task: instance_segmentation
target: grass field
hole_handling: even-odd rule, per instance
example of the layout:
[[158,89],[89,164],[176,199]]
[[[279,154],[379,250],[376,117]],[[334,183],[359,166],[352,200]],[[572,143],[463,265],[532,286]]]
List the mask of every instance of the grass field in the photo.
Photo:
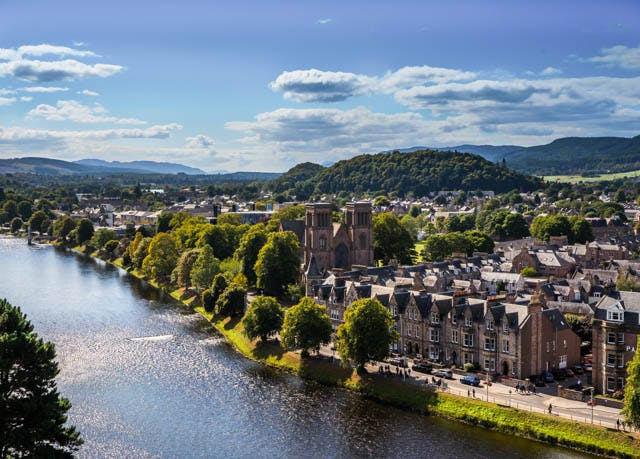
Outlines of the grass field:
[[603,174],[591,177],[583,177],[579,175],[568,175],[546,176],[543,177],[544,180],[550,182],[571,183],[608,181],[619,179],[636,177],[640,177],[640,170],[634,170],[636,171],[619,172],[617,173]]

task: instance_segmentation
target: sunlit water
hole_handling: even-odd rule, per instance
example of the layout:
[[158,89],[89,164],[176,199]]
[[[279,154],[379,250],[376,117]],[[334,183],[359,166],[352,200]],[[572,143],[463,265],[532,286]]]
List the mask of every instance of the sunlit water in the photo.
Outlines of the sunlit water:
[[116,268],[48,247],[27,247],[25,240],[0,239],[0,295],[24,310],[40,335],[56,344],[61,371],[58,379],[60,390],[73,404],[69,419],[81,432],[85,443],[78,456],[89,457],[394,457],[554,458],[581,457],[577,453],[387,407],[361,398],[346,391],[328,388],[267,369],[240,356],[200,317]]

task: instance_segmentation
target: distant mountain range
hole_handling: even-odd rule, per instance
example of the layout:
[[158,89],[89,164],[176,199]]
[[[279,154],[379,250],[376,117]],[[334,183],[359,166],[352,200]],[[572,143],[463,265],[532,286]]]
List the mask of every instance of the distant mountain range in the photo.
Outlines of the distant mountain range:
[[528,147],[509,145],[496,146],[492,145],[475,145],[469,144],[447,147],[432,148],[421,146],[392,150],[406,153],[423,150],[453,151],[476,154],[496,163],[505,160],[508,167],[524,173],[539,175],[590,174],[610,172],[623,172],[640,169],[640,135],[632,138],[614,137],[575,137],[559,138],[548,144]]
[[85,159],[73,162],[47,158],[35,157],[26,157],[22,158],[0,159],[0,173],[29,173],[45,175],[95,174],[121,174],[125,173],[138,174],[175,174],[182,173],[190,175],[207,174],[202,170],[174,163],[148,161],[112,162],[96,159]]

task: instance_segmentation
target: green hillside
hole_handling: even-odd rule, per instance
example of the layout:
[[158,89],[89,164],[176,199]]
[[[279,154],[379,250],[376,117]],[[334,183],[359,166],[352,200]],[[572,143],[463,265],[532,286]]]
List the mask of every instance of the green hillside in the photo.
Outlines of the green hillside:
[[[317,169],[317,173],[289,188],[278,187],[279,192],[287,191],[301,199],[307,199],[311,194],[364,193],[373,194],[394,192],[401,196],[412,193],[416,196],[422,196],[442,190],[493,190],[497,192],[506,192],[514,189],[528,191],[540,188],[543,184],[540,179],[518,173],[512,170],[506,169],[479,156],[472,154],[424,150],[407,153],[396,152],[357,156],[348,160],[340,161],[327,168],[307,163],[296,167],[304,166],[304,171],[310,173]],[[294,168],[277,180],[278,186],[291,181],[279,181],[288,176],[299,176],[300,169]]]

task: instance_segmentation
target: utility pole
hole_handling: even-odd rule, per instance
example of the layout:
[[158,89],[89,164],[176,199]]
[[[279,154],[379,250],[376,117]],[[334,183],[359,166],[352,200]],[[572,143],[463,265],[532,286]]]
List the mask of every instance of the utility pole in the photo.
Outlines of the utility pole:
[[592,387],[591,390],[591,422],[593,425],[594,421],[594,387]]

